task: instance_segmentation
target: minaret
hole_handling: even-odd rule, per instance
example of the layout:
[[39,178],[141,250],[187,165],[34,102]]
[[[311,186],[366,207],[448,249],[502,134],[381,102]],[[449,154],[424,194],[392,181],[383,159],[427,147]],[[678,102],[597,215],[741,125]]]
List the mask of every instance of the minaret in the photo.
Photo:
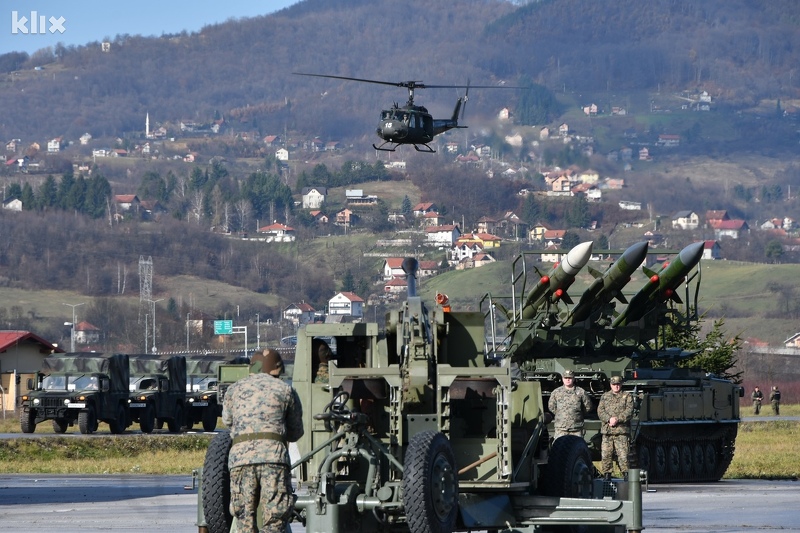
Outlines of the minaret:
[[146,138],[150,138],[150,132],[149,115],[149,111],[146,115]]

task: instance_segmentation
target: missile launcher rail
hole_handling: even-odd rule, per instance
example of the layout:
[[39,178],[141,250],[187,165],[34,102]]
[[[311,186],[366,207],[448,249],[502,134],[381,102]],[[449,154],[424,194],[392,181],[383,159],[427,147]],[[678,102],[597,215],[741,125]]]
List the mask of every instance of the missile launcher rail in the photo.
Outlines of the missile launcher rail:
[[[649,280],[630,298],[621,291],[645,258],[647,242],[632,245],[603,273],[593,271],[595,279],[575,305],[567,292],[577,273],[575,265],[586,266],[592,243],[583,243],[570,250],[563,261],[546,274],[528,266],[532,254],[522,254],[512,264],[512,295],[507,297],[487,296],[480,302],[488,327],[486,358],[500,365],[511,364],[519,381],[538,383],[545,398],[561,384],[561,371],[568,369],[575,371],[575,382],[590,394],[596,406],[601,395],[609,389],[610,377],[618,375],[624,377],[623,390],[634,396],[636,409],[632,427],[631,464],[647,472],[649,482],[717,481],[723,476],[733,457],[739,419],[739,402],[744,390],[736,384],[704,372],[675,366],[675,362],[694,354],[674,347],[664,347],[660,334],[664,327],[683,328],[697,320],[697,301],[700,279],[698,266],[703,250],[703,242],[693,243],[679,252],[674,259],[655,270],[642,267]],[[593,460],[600,460],[600,422],[593,411],[585,422],[585,439],[590,447]],[[530,290],[527,275],[534,271],[540,277]],[[614,299],[628,305],[619,313],[615,308]],[[684,302],[677,293],[682,285],[685,290]]]

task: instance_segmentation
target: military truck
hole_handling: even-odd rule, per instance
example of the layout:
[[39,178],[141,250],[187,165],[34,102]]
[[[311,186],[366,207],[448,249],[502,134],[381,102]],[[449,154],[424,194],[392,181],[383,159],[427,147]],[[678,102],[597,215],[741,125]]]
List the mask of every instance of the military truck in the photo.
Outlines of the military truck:
[[97,431],[99,422],[108,422],[111,433],[121,434],[129,424],[128,402],[129,360],[126,354],[68,353],[50,355],[43,360],[42,368],[35,379],[28,379],[29,392],[21,397],[20,424],[23,433],[33,433],[39,423],[51,419],[54,432],[63,433],[77,422],[81,433],[88,434]]
[[[700,281],[699,268],[704,242],[689,244],[658,267],[641,267],[648,279],[638,291],[626,296],[622,291],[648,254],[648,242],[634,243],[602,272],[587,268],[595,279],[574,303],[568,292],[577,274],[588,264],[592,243],[587,241],[572,249],[547,273],[538,272],[533,253],[523,253],[512,262],[512,290],[510,296],[487,295],[481,306],[491,323],[487,353],[490,360],[511,364],[520,382],[536,382],[545,400],[561,383],[561,372],[567,368],[575,372],[575,384],[586,390],[597,404],[613,376],[623,376],[623,391],[634,396],[635,411],[632,423],[631,462],[647,473],[649,483],[715,481],[721,479],[733,457],[739,419],[739,401],[744,389],[727,377],[713,375],[700,368],[687,368],[682,363],[695,354],[680,346],[664,345],[665,330],[688,331],[696,321]],[[583,425],[593,460],[600,460],[601,434],[597,413],[592,411]],[[616,301],[627,305],[620,310],[616,309]]]
[[131,420],[139,423],[142,433],[151,433],[156,427],[161,428],[165,421],[170,432],[177,433],[183,428],[186,399],[186,356],[163,356],[144,354],[130,355],[130,387],[129,408]]
[[[485,350],[486,315],[479,311],[452,311],[445,296],[438,296],[436,306],[428,307],[416,293],[417,261],[408,257],[403,264],[408,276],[408,297],[399,310],[388,313],[383,330],[377,323],[308,324],[298,331],[292,382],[302,402],[305,434],[297,443],[300,458],[291,466],[298,485],[294,516],[309,533],[378,532],[444,533],[474,530],[505,531],[543,531],[560,527],[589,527],[599,531],[642,531],[640,471],[630,470],[626,478],[606,481],[597,477],[586,441],[569,435],[550,442],[546,407],[539,382],[516,379],[509,363],[492,361]],[[232,442],[229,433],[219,433],[210,443],[200,477],[198,525],[201,532],[220,533],[231,528],[229,478],[226,459]],[[317,380],[319,345],[327,337],[334,354],[327,381]]]
[[185,422],[187,429],[191,429],[195,424],[202,423],[203,430],[210,432],[216,429],[218,419],[222,411],[222,404],[218,400],[217,386],[218,380],[217,374],[219,365],[227,360],[223,357],[212,355],[191,355],[186,357],[187,371],[186,404]]

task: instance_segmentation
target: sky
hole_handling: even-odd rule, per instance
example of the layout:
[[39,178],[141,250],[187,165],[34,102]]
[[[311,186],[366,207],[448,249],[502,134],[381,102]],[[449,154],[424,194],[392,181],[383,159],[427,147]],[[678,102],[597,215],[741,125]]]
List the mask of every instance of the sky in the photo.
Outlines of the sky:
[[[244,18],[269,14],[299,2],[301,0],[136,0],[132,2],[121,2],[117,0],[0,0],[0,54],[16,51],[23,51],[31,54],[42,48],[62,43],[66,46],[81,45],[114,37],[119,34],[154,36],[177,33],[182,31],[195,32],[207,25],[224,22],[232,18]],[[45,23],[43,27],[39,22],[43,15]],[[37,21],[34,28],[33,17]],[[33,10],[37,16],[32,17]]]

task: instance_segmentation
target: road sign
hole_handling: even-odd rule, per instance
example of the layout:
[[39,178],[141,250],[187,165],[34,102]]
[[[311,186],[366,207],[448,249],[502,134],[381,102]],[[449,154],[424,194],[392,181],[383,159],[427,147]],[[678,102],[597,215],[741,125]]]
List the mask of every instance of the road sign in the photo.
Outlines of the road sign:
[[232,335],[233,331],[232,320],[214,320],[214,335]]

